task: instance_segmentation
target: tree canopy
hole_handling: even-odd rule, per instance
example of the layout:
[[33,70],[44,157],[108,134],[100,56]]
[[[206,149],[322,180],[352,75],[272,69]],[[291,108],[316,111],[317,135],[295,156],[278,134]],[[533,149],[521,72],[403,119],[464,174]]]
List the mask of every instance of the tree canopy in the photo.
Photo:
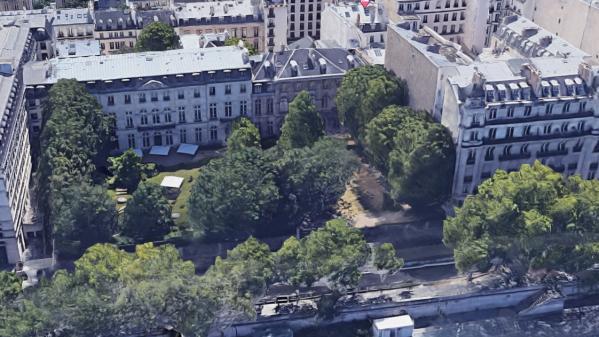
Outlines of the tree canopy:
[[260,148],[260,135],[259,131],[253,123],[249,119],[245,117],[241,117],[233,123],[232,131],[227,141],[227,147],[229,151],[235,151],[239,150],[243,148],[250,147]]
[[363,136],[364,129],[367,123],[371,120],[385,108],[390,105],[408,105],[408,90],[406,82],[395,77],[381,66],[376,65],[355,68],[349,71],[344,77],[340,87],[337,92],[336,101],[340,122],[347,128],[354,138],[361,140]]
[[462,207],[456,208],[456,216],[445,219],[444,228],[444,243],[453,249],[457,268],[462,271],[469,271],[473,269],[484,269],[495,258],[501,258],[505,264],[520,263],[532,268],[544,268],[575,273],[585,270],[598,261],[599,255],[599,226],[596,220],[599,213],[599,180],[583,180],[579,175],[567,178],[536,161],[533,165],[522,165],[519,171],[508,173],[499,169],[494,176],[479,185],[477,194],[466,198]]
[[141,180],[146,178],[154,174],[155,168],[155,164],[144,164],[141,157],[136,154],[132,149],[127,149],[124,153],[117,157],[108,158],[110,164],[110,170],[114,176],[114,186],[128,189],[130,191],[134,191]]
[[139,51],[161,51],[181,48],[180,47],[180,40],[173,27],[165,23],[159,22],[152,22],[143,28],[137,39],[136,48]]
[[268,223],[276,210],[279,194],[278,188],[275,183],[275,175],[272,165],[260,149],[250,147],[231,152],[227,152],[223,158],[213,160],[202,169],[192,188],[188,204],[190,220],[198,234],[206,236],[236,236],[246,237],[254,232],[261,223]]
[[171,216],[171,208],[165,195],[162,187],[156,184],[146,182],[139,185],[127,203],[124,213],[122,224],[121,233],[139,243],[151,241],[162,240],[169,231],[173,223]]
[[0,271],[0,306],[4,305],[10,301],[13,301],[21,292],[21,279],[14,274],[16,273],[5,271]]
[[281,129],[281,133],[278,144],[284,148],[300,148],[310,146],[316,141],[324,135],[324,127],[322,119],[315,106],[310,95],[307,91],[303,90],[293,99],[289,105],[289,109]]
[[[40,141],[42,151],[40,155],[39,166],[36,173],[40,208],[51,225],[56,238],[55,249],[58,254],[78,255],[93,242],[100,242],[108,237],[107,233],[114,229],[114,221],[107,210],[108,203],[98,188],[91,188],[92,178],[96,168],[96,164],[105,162],[110,144],[112,131],[110,118],[104,115],[98,102],[86,89],[84,85],[72,79],[61,79],[50,89],[45,114],[46,118]],[[81,201],[72,196],[90,192],[90,196]],[[84,238],[76,236],[89,231],[94,234]],[[91,214],[82,214],[78,208],[89,210]]]
[[450,195],[455,161],[455,150],[449,131],[441,124],[433,122],[426,113],[396,106],[389,106],[367,124],[365,132],[365,143],[368,156],[379,170],[386,176],[390,186],[391,198],[397,202],[406,202],[416,207],[423,206],[435,202],[440,203],[445,201]]

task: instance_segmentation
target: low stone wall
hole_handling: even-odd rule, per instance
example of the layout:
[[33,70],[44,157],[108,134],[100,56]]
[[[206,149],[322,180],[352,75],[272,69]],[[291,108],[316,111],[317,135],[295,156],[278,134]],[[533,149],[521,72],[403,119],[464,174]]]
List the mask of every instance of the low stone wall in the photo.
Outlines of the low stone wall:
[[[351,307],[341,310],[333,320],[325,322],[328,324],[380,318],[398,315],[406,312],[416,319],[444,315],[460,314],[478,311],[500,309],[516,308],[523,302],[536,297],[544,292],[544,286],[531,286],[531,287],[474,293],[452,296],[420,299],[408,300],[395,303],[377,304]],[[255,321],[235,324],[224,330],[224,337],[235,337],[248,336],[258,329],[281,326],[285,326],[295,330],[324,323],[318,320],[313,316],[276,316]]]

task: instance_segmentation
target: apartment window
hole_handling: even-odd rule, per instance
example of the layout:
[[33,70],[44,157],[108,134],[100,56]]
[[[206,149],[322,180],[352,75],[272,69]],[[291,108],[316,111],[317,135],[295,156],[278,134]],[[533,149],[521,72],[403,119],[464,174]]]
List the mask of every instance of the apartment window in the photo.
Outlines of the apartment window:
[[528,136],[530,135],[531,127],[532,126],[528,125],[524,127],[523,132],[523,136]]
[[183,90],[179,90],[177,94],[177,98],[180,99],[180,100],[185,98],[185,94]]
[[497,109],[494,108],[489,110],[489,120],[491,120],[496,119],[497,115]]
[[165,123],[171,123],[172,121],[172,117],[170,111],[170,109],[168,108],[165,109],[164,117]]
[[532,111],[532,107],[530,106],[526,106],[524,111],[524,115],[525,117],[529,117],[530,116]]
[[487,148],[485,154],[485,161],[490,161],[494,160],[494,147],[489,147],[491,148]]
[[173,143],[173,134],[171,130],[167,130],[169,131],[166,131],[165,139],[166,145],[172,145]]
[[167,92],[163,92],[163,101],[170,101],[170,94],[167,90]]
[[248,28],[244,27],[242,29],[242,38],[245,38],[247,35],[247,29]]
[[211,96],[215,96],[216,92],[216,88],[214,86],[210,86],[212,87],[209,87],[209,95]]
[[587,102],[582,102],[580,103],[579,104],[579,112],[585,112],[586,108],[586,106]]
[[246,93],[247,90],[246,85],[247,84],[240,84],[240,93]]
[[30,116],[31,120],[36,121],[37,121],[39,117],[37,113],[32,113]]
[[247,100],[246,102],[245,100],[240,102],[240,115],[242,116],[246,116],[247,114]]
[[514,117],[514,112],[515,108],[513,107],[509,107],[507,110],[507,117],[510,118]]
[[198,88],[194,88],[194,95],[193,93],[194,98],[199,98],[200,96],[200,89]]
[[525,144],[521,146],[520,150],[520,154],[524,155],[529,153],[528,150],[529,145],[527,144]]
[[156,112],[158,110],[154,109],[156,110],[153,110],[153,114],[152,115],[153,119],[153,123],[155,124],[159,124],[160,122],[160,114]]
[[476,158],[476,154],[474,150],[469,150],[468,153],[468,155],[466,163],[467,165],[471,165],[475,164]]
[[548,115],[552,114],[553,108],[553,104],[547,104],[546,106],[545,113]]
[[427,23],[428,21],[428,15],[424,15],[422,18],[422,22],[424,23]]
[[136,147],[135,136],[134,134],[128,134],[127,138],[128,140],[128,147],[130,148],[134,148]]
[[253,35],[254,37],[258,37],[259,35],[259,31],[258,27],[254,27],[253,30]]
[[577,125],[577,129],[579,132],[583,132],[585,128],[585,121],[579,121]]
[[124,103],[127,104],[131,104],[131,96],[129,94],[125,94],[124,97]]
[[194,121],[196,122],[200,122],[202,120],[201,115],[201,109],[200,105],[194,105]]
[[196,143],[201,143],[202,141],[202,129],[200,128],[195,128],[195,139]]
[[146,101],[146,97],[145,93],[139,93],[138,96],[139,103],[145,103]]
[[273,100],[272,98],[268,98],[267,101],[267,109],[266,114],[268,115],[272,115],[273,113]]
[[142,135],[142,143],[144,148],[150,147],[151,146],[150,141],[150,137],[148,133],[146,132],[145,131]]
[[488,138],[492,140],[496,139],[497,128],[496,130],[496,128],[492,128],[489,130],[489,134]]
[[262,114],[261,108],[261,104],[262,100],[260,99],[256,99],[254,103],[255,104],[254,109],[254,115],[259,116],[263,115]]
[[113,106],[114,104],[114,96],[108,96],[107,99],[107,103],[109,106]]
[[231,93],[231,86],[232,85],[229,84],[225,85],[225,93],[226,95],[230,95]]
[[157,102],[158,100],[158,93],[154,92],[152,93],[151,94],[151,101],[153,102]]
[[126,127],[129,128],[133,128],[133,119],[132,114],[134,114],[130,111],[126,111],[128,112],[125,112],[126,118]]
[[327,95],[325,95],[322,97],[321,106],[323,109],[327,109],[328,107],[328,101],[329,99]]
[[216,126],[212,126],[211,128],[210,126],[210,140],[212,141],[216,141],[218,138],[218,131]]
[[445,22],[449,21],[449,16],[447,13],[445,14],[444,15],[443,21]]
[[513,138],[514,134],[514,127],[508,127],[506,130],[506,138],[509,139]]
[[573,152],[581,152],[583,145],[582,141],[580,140],[579,139],[573,148]]
[[504,146],[503,151],[503,156],[507,157],[511,155],[511,153],[512,145],[506,145],[508,146]]
[[564,113],[568,113],[570,110],[570,105],[572,104],[568,103],[566,103],[563,105],[562,112]]
[[186,119],[185,106],[180,106],[179,105],[178,110],[179,123],[185,123],[186,121]]
[[232,102],[226,102],[224,105],[224,109],[225,117],[231,117],[232,115]]
[[180,143],[187,143],[186,130],[187,129],[181,129],[180,132]]
[[140,120],[140,124],[143,125],[147,125],[148,123],[148,116],[146,115],[147,111],[144,109],[143,108],[140,112],[141,115]]
[[209,111],[210,119],[213,120],[217,119],[217,108],[216,103],[210,103],[209,107]]
[[545,125],[544,128],[544,134],[550,134],[551,132],[551,124],[547,124],[549,125]]

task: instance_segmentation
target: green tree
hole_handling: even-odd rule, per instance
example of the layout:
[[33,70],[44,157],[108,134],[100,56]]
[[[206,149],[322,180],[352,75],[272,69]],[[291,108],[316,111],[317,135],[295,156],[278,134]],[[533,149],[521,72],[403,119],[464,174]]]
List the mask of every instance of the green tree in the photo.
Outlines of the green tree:
[[408,203],[414,207],[419,207],[434,203],[441,203],[447,200],[451,192],[455,161],[455,148],[449,132],[445,127],[440,124],[432,122],[409,124],[396,137],[396,146],[390,155],[390,169],[387,176],[391,189],[391,195],[394,200]]
[[108,195],[106,189],[102,186],[95,186],[84,182],[79,184],[75,184],[64,189],[54,198],[53,221],[53,231],[56,247],[55,252],[62,257],[77,257],[93,244],[110,241],[117,228],[117,215],[114,201]]
[[114,176],[114,185],[118,187],[126,188],[130,191],[134,191],[141,180],[153,175],[155,171],[155,164],[144,164],[141,157],[138,156],[132,149],[128,149],[121,155],[117,157],[112,157],[108,159],[110,163],[110,169]]
[[[105,162],[111,144],[112,124],[111,119],[103,114],[101,107],[95,98],[86,90],[85,86],[72,79],[61,79],[50,89],[45,114],[45,124],[40,139],[41,151],[38,169],[36,173],[40,209],[44,215],[44,219],[54,226],[59,226],[53,230],[60,237],[56,242],[56,251],[72,251],[78,239],[87,240],[83,238],[77,238],[67,232],[70,214],[68,205],[77,204],[66,195],[65,191],[76,193],[78,189],[87,190],[86,184],[90,184],[97,164]],[[65,241],[60,240],[62,232],[72,239]],[[110,227],[109,223],[98,223],[98,227]],[[103,200],[96,199],[99,205],[103,205]],[[61,247],[61,243],[69,243],[67,247]],[[66,230],[61,229],[61,225],[66,226]]]
[[297,269],[301,262],[300,259],[301,258],[302,246],[301,241],[293,236],[284,241],[284,242],[280,249],[273,254],[274,267],[274,272],[278,281],[287,282],[295,286],[299,286],[302,281],[299,277],[298,269]]
[[199,177],[195,180],[188,203],[189,217],[198,235],[216,237],[240,237],[244,238],[251,234],[262,224],[268,224],[276,209],[279,198],[279,192],[275,182],[275,174],[270,160],[266,158],[261,150],[250,147],[227,153],[223,158],[213,160],[200,171]]
[[339,118],[342,124],[347,128],[354,138],[361,140],[364,136],[363,132],[366,124],[382,111],[386,107],[393,104],[400,105],[408,105],[408,89],[406,83],[402,80],[395,77],[381,66],[376,65],[374,66],[367,66],[351,69],[344,77],[341,85],[337,92],[336,101],[336,105],[339,112]]
[[247,118],[241,117],[233,123],[232,131],[227,141],[227,146],[228,150],[232,151],[236,151],[243,148],[250,147],[260,148],[260,135],[259,131],[253,123]]
[[382,270],[386,270],[392,273],[399,270],[404,264],[404,260],[396,256],[396,252],[394,246],[390,243],[384,243],[375,246],[374,251],[374,264],[377,269]]
[[131,238],[137,242],[144,242],[160,240],[169,232],[173,222],[171,215],[171,208],[161,186],[150,183],[141,183],[133,194],[126,207],[124,213],[121,233],[126,236]]
[[326,138],[316,141],[313,146],[299,149],[286,150],[281,159],[276,162],[279,171],[277,179],[282,199],[280,214],[286,215],[286,221],[296,225],[306,218],[317,219],[334,207],[345,190],[349,181],[359,164],[357,157],[345,148],[343,141]]
[[219,297],[224,304],[225,308],[242,312],[250,317],[254,316],[253,302],[256,297],[264,295],[265,291],[273,276],[273,258],[268,246],[251,237],[243,243],[231,250],[227,252],[227,257],[224,259],[217,257],[215,262],[206,273],[203,280]]
[[253,44],[246,43],[248,42],[237,37],[230,37],[225,40],[224,45],[227,46],[239,46],[239,42],[243,40],[244,46],[244,48],[248,49],[249,56],[250,55],[256,55],[257,51]]
[[444,228],[444,243],[454,249],[454,255],[458,269],[462,271],[486,268],[492,259],[499,258],[506,264],[524,264],[525,268],[544,268],[576,273],[585,270],[597,262],[598,227],[595,216],[599,210],[599,181],[594,180],[586,181],[577,176],[567,178],[536,161],[534,165],[522,165],[520,171],[509,173],[500,170],[491,178],[480,184],[478,194],[467,198],[462,207],[456,208],[456,216],[445,219]]
[[351,227],[342,218],[328,221],[325,226],[311,233],[302,240],[301,260],[298,270],[300,279],[308,285],[323,277],[327,278],[334,286],[342,288],[355,287],[359,282],[361,275],[360,269],[368,260],[370,256],[370,249],[359,230]]
[[180,40],[173,27],[167,24],[160,22],[152,22],[143,28],[137,40],[136,47],[137,51],[161,51],[180,48]]
[[278,144],[284,148],[288,149],[293,148],[300,148],[310,146],[324,135],[324,127],[322,119],[315,106],[312,102],[312,98],[308,92],[304,90],[297,95],[289,105],[289,111],[282,126],[280,138]]
[[21,280],[14,273],[6,271],[0,271],[0,305],[4,305],[9,302],[15,300],[21,292]]
[[442,203],[448,198],[450,194],[455,162],[455,150],[449,131],[443,126],[433,121],[423,112],[415,112],[411,109],[394,106],[389,106],[369,122],[365,131],[365,143],[368,156],[372,161],[385,175],[391,188],[390,192],[391,196],[395,201],[408,203],[415,207],[419,207],[432,203]]

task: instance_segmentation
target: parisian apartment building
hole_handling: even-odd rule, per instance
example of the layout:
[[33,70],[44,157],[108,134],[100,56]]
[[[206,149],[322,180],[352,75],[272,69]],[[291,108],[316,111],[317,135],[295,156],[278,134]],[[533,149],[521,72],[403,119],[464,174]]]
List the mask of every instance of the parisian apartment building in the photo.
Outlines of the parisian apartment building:
[[0,11],[15,11],[27,9],[25,10],[31,10],[33,7],[32,0],[0,0]]
[[1,16],[0,21],[0,50],[2,50],[2,58],[0,62],[0,131],[0,192],[0,266],[17,263],[24,260],[31,251],[31,244],[41,237],[42,229],[35,221],[31,205],[29,188],[31,169],[31,161],[29,135],[27,124],[27,101],[25,97],[25,86],[23,78],[23,68],[25,63],[36,58],[37,39],[43,32],[37,32],[42,27],[34,27],[35,23],[19,17],[13,17]]
[[[598,66],[591,56],[562,39],[525,18],[510,16],[505,18],[490,42],[492,48],[485,49],[475,61],[460,50],[460,46],[445,39],[427,26],[415,33],[408,24],[390,26],[385,66],[399,76],[406,79],[411,90],[420,93],[422,97],[409,102],[414,108],[427,110],[437,120],[449,128],[455,141],[457,157],[453,186],[453,198],[458,202],[476,191],[478,185],[499,169],[514,171],[522,165],[537,160],[566,175],[578,174],[587,179],[596,178],[599,162],[599,97],[597,93]],[[411,69],[418,66],[418,77]],[[403,66],[397,64],[410,61]]]

